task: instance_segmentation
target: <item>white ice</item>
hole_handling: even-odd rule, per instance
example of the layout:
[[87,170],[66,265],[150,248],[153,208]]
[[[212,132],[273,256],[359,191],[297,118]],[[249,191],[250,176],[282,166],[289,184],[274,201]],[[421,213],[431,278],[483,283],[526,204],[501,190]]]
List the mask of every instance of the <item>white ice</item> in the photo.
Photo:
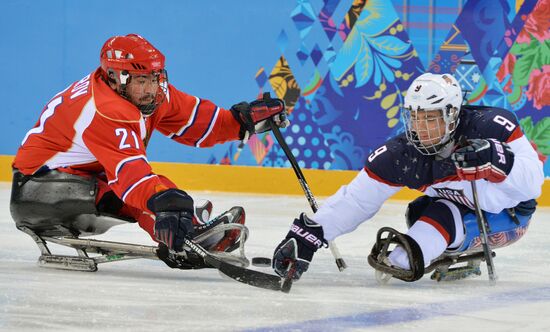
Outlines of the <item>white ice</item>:
[[[405,231],[404,213],[406,204],[402,202],[388,202],[376,216],[351,234],[338,238],[336,242],[349,267],[343,273],[337,270],[329,250],[318,251],[309,270],[288,294],[255,288],[223,278],[213,269],[192,271],[172,270],[159,261],[144,259],[101,264],[97,273],[79,272],[41,268],[37,266],[39,250],[30,237],[16,229],[9,212],[9,184],[0,184],[0,331],[88,331],[361,331],[365,330],[472,331],[548,331],[550,324],[550,262],[549,258],[550,208],[539,208],[526,235],[516,244],[496,251],[495,266],[499,278],[495,287],[488,284],[486,265],[482,264],[482,277],[438,284],[427,276],[412,284],[393,279],[383,287],[376,282],[372,268],[365,261],[373,244],[376,232],[383,225]],[[286,233],[293,218],[309,208],[304,197],[194,192],[193,197],[214,201],[214,212],[221,212],[235,204],[246,208],[250,237],[245,250],[249,258],[259,256],[270,257],[274,248]],[[135,223],[113,227],[108,233],[94,237],[99,239],[153,245],[152,241]],[[70,253],[62,248],[52,246],[54,253]]]

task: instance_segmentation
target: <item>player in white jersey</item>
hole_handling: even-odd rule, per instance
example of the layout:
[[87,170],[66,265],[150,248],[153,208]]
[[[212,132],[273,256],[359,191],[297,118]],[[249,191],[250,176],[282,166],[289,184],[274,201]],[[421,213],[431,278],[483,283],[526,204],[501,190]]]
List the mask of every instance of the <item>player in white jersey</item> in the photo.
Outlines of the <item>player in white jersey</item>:
[[[510,244],[521,237],[526,230],[544,179],[542,164],[536,152],[523,134],[514,114],[499,108],[462,105],[462,91],[456,79],[449,74],[439,75],[426,73],[414,80],[407,91],[402,112],[406,132],[393,138],[369,155],[365,166],[349,184],[342,187],[324,203],[314,215],[306,216],[304,212],[295,220],[287,236],[275,249],[272,266],[279,275],[298,279],[307,269],[315,251],[325,243],[343,234],[353,231],[362,223],[372,218],[387,199],[404,187],[421,191],[425,194],[408,205],[407,214],[408,231],[404,235],[390,228],[393,237],[398,238],[399,245],[382,259],[395,272],[394,277],[407,281],[419,280],[424,273],[424,268],[444,253],[457,253],[479,249],[479,233],[475,220],[471,180],[475,182],[480,193],[479,204],[487,216],[490,231],[489,242],[493,248]],[[379,236],[375,249],[383,245]]]

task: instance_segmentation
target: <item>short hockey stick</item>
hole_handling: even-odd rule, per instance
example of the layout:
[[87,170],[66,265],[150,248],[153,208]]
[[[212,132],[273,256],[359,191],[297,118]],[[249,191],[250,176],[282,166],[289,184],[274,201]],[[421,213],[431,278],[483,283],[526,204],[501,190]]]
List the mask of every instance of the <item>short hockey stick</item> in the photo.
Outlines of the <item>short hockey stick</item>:
[[486,221],[478,201],[477,188],[475,180],[470,181],[472,190],[475,210],[478,225],[480,234],[480,238],[481,242],[483,248],[484,256],[487,266],[490,284],[495,286],[497,278],[493,261],[493,255],[488,243],[487,229],[486,225]]
[[[288,159],[291,164],[294,171],[296,175],[313,212],[316,212],[318,209],[318,205],[296,160],[285,141],[280,131],[278,126],[270,119],[270,125],[273,133],[276,139],[283,150]],[[329,247],[335,259],[336,264],[339,270],[339,271],[343,271],[347,266],[338,249],[334,241],[329,241]],[[264,93],[264,99],[266,97]]]
[[[24,229],[22,230],[33,237],[43,252],[39,261],[43,262],[42,266],[69,269],[69,263],[77,264],[75,270],[84,270],[93,272],[97,270],[97,264],[122,260],[143,258],[150,259],[159,259],[158,252],[159,247],[97,240],[91,239],[46,237],[42,238],[37,236],[32,232],[29,232]],[[278,291],[282,291],[287,293],[291,290],[283,281],[280,277],[248,269],[228,263],[210,253],[190,239],[186,238],[184,242],[191,250],[202,257],[207,265],[217,269],[225,275],[239,282],[253,286]],[[49,254],[49,250],[45,246],[45,241],[73,248],[80,251],[101,253],[101,256],[96,257],[62,256]],[[184,253],[172,253],[177,256]]]
[[217,269],[225,275],[239,282],[247,284],[256,287],[278,291],[282,291],[288,293],[290,290],[291,285],[283,285],[283,280],[277,276],[248,269],[227,263],[211,254],[209,252],[189,238],[185,238],[184,242],[191,250],[199,255],[204,259],[205,263]]

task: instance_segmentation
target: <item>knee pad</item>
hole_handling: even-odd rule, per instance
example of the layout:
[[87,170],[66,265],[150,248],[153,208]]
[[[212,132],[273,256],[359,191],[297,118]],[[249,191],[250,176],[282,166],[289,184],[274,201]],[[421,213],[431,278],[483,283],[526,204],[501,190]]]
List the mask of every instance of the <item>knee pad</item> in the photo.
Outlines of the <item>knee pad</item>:
[[425,195],[420,197],[419,197],[413,201],[408,204],[405,216],[406,216],[406,221],[408,229],[419,219],[425,210],[435,199],[429,196]]
[[99,214],[106,215],[117,216],[124,205],[124,202],[112,191],[108,191],[101,197],[97,203],[97,209]]
[[513,208],[515,212],[519,215],[524,216],[531,216],[536,210],[537,202],[535,199],[531,199],[531,200],[520,202],[517,206]]

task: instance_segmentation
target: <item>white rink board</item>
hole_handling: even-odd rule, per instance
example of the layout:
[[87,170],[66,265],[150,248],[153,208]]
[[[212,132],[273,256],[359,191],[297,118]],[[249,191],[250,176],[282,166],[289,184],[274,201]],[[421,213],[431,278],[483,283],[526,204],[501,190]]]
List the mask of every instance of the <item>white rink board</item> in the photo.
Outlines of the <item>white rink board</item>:
[[[378,229],[384,225],[405,231],[404,215],[406,204],[393,202],[386,204],[376,216],[353,233],[339,238],[336,242],[350,268],[339,273],[328,249],[318,252],[309,270],[288,294],[258,289],[223,278],[214,270],[183,271],[169,269],[161,261],[137,260],[101,264],[95,273],[67,271],[39,268],[36,263],[40,251],[30,237],[16,229],[9,213],[9,184],[3,183],[0,188],[0,331],[113,331],[362,331],[366,330],[471,331],[512,331],[516,330],[547,331],[550,326],[550,208],[539,208],[527,233],[517,244],[496,251],[495,265],[499,279],[495,287],[489,286],[484,263],[481,277],[453,282],[439,283],[430,280],[428,275],[413,284],[394,280],[385,286],[378,285],[366,257],[372,246]],[[197,199],[210,199],[214,204],[214,212],[220,213],[235,204],[245,207],[250,235],[246,248],[247,257],[264,256],[270,257],[274,248],[286,233],[292,220],[301,211],[310,211],[305,197],[270,196],[197,192],[191,194]],[[146,233],[135,224],[115,226],[106,234],[94,238],[114,241],[153,244]],[[70,253],[53,246],[56,253]]]

